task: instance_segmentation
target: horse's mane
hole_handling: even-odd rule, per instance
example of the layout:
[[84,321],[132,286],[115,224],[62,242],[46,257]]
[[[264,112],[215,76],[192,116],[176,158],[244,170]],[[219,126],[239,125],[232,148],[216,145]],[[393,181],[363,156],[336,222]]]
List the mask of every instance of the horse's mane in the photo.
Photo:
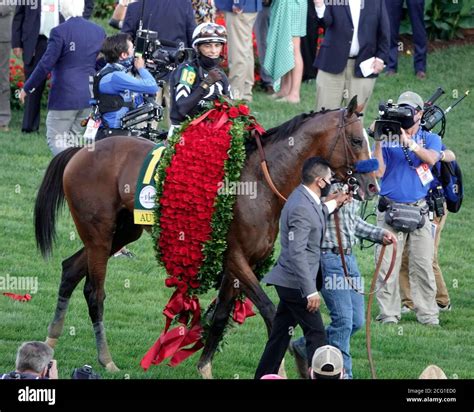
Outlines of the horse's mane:
[[[294,131],[300,127],[310,119],[314,117],[318,114],[327,112],[330,110],[324,110],[319,112],[315,112],[303,113],[296,116],[280,125],[275,127],[268,130],[263,134],[261,139],[262,143],[262,146],[275,143],[282,140],[287,139],[292,135]],[[257,149],[257,145],[255,139],[247,139],[245,145],[247,157]]]

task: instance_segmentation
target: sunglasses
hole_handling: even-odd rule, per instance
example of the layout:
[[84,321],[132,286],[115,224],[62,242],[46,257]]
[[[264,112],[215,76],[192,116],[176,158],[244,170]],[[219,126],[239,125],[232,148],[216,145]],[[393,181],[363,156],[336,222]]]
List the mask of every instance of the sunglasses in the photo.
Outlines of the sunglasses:
[[208,24],[201,29],[200,33],[203,34],[211,35],[216,34],[219,36],[225,35],[226,33],[226,29],[222,26],[218,25]]

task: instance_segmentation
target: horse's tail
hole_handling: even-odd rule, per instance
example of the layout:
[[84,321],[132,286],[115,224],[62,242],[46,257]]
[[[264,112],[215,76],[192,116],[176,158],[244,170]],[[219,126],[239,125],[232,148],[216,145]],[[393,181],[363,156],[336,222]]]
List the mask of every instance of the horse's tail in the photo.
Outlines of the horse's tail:
[[35,234],[37,246],[44,258],[46,258],[51,255],[53,241],[55,238],[55,232],[56,214],[63,205],[64,201],[63,178],[64,171],[71,158],[82,148],[78,147],[71,147],[56,155],[50,163],[47,169],[38,193],[36,198],[34,214]]

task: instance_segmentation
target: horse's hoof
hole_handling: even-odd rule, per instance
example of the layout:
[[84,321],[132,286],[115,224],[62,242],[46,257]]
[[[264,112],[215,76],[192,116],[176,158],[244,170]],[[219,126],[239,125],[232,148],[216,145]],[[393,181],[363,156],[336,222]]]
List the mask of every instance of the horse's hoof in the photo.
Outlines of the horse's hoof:
[[115,364],[112,360],[111,362],[107,363],[105,367],[108,372],[113,372],[111,373],[119,372],[120,370]]
[[278,375],[286,379],[287,379],[287,376],[285,368],[285,359],[283,359],[280,366],[278,373]]
[[212,374],[212,367],[210,362],[201,367],[198,367],[199,372],[201,375],[203,379],[213,379]]
[[57,338],[53,338],[47,337],[45,342],[50,348],[54,349],[56,345],[58,340]]

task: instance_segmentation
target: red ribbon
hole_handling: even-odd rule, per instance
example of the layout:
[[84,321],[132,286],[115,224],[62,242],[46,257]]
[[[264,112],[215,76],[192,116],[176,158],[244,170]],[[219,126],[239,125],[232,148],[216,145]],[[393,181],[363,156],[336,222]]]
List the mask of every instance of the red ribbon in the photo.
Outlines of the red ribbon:
[[234,321],[240,324],[243,324],[246,319],[246,318],[251,317],[256,315],[253,311],[253,305],[250,299],[246,298],[246,299],[242,301],[241,299],[236,300],[234,309],[233,318]]
[[3,295],[17,301],[25,302],[30,301],[32,297],[31,296],[30,294],[21,295],[12,293],[4,292]]
[[[152,364],[157,365],[170,356],[169,366],[176,366],[204,346],[202,339],[202,327],[200,323],[200,315],[201,311],[198,298],[183,294],[177,289],[170,299],[163,312],[167,319],[165,329],[155,343],[149,350],[142,359],[141,363],[142,369],[147,370]],[[178,321],[182,324],[168,331],[173,319],[180,314]],[[187,326],[189,317],[191,317],[190,327]],[[190,348],[185,347],[195,344]]]

